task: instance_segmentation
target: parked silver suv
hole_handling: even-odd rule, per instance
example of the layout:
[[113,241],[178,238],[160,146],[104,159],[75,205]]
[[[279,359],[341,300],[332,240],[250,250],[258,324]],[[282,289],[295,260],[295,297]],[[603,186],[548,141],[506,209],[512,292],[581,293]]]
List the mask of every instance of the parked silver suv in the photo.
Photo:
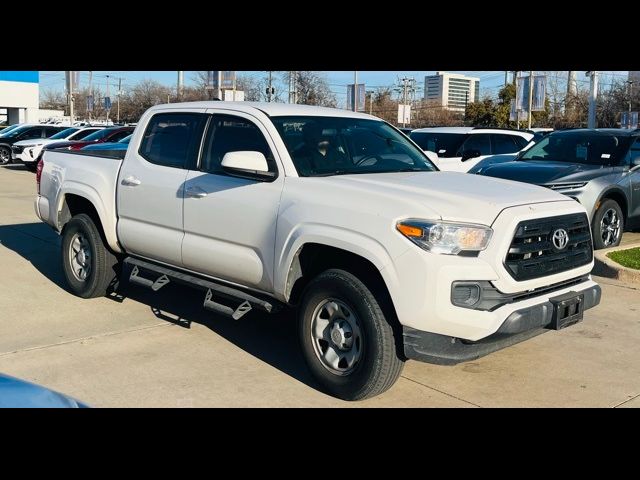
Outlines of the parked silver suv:
[[578,129],[551,133],[529,149],[519,154],[513,161],[490,165],[480,170],[478,174],[536,184],[550,188],[573,198],[585,206],[590,215],[595,249],[618,246],[625,228],[635,228],[640,226],[640,130],[604,129]]

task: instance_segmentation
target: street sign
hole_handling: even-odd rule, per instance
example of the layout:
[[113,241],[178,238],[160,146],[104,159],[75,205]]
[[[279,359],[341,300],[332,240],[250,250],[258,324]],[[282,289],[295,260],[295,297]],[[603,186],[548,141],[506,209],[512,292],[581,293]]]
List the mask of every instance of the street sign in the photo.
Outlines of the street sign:
[[410,124],[411,122],[411,105],[407,105],[399,104],[398,107],[398,124]]
[[109,97],[104,97],[104,108],[108,110],[112,109],[111,108],[111,98]]
[[[511,102],[510,116],[509,120],[512,121],[516,121],[517,117],[516,116],[516,104],[514,99],[512,99]],[[525,121],[528,119],[528,115],[527,111],[523,110],[519,110],[518,115],[518,120],[521,121]]]
[[638,112],[631,112],[625,111],[621,113],[621,128],[630,129],[638,129]]
[[87,111],[89,112],[93,112],[94,110],[94,99],[93,95],[88,95],[86,99],[87,105]]
[[[532,108],[532,111],[545,111],[546,87],[546,76],[533,76]],[[527,117],[528,116],[529,92],[529,76],[523,76],[518,78],[517,105],[518,110],[526,112]]]
[[[358,84],[357,89],[357,111],[361,111],[365,110],[366,92],[365,88],[365,84]],[[347,87],[347,110],[353,110],[354,84],[349,84]]]

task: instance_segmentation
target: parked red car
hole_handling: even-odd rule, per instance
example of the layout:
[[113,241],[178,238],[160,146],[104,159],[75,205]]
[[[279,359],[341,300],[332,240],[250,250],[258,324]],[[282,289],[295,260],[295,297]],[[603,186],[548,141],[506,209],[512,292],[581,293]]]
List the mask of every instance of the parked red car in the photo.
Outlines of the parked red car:
[[129,135],[133,132],[135,127],[129,126],[123,127],[113,127],[107,128],[97,131],[78,141],[62,141],[46,145],[46,150],[58,149],[62,148],[70,150],[78,150],[88,145],[97,143],[112,142],[117,142]]

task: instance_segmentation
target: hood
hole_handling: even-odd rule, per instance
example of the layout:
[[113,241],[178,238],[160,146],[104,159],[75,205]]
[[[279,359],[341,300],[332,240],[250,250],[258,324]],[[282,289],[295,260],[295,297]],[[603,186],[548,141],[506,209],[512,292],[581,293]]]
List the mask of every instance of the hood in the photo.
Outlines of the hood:
[[364,174],[327,177],[323,179],[333,183],[337,186],[347,187],[353,189],[367,190],[370,195],[385,195],[391,198],[404,198],[415,201],[433,212],[443,220],[468,222],[491,225],[500,212],[506,208],[527,204],[561,201],[571,201],[566,197],[547,188],[463,173],[462,172],[423,172]]
[[592,179],[612,172],[614,167],[607,166],[560,162],[526,161],[514,161],[496,164],[485,167],[480,173],[481,175],[542,185],[547,183],[588,181]]

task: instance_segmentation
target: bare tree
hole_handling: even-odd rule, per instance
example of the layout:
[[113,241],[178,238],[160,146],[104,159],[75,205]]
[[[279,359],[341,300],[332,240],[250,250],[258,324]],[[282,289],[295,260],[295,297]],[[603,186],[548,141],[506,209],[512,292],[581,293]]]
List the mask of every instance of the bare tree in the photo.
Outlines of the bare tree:
[[[337,107],[337,102],[336,97],[332,92],[324,76],[318,72],[310,71],[297,71],[293,73],[293,81],[295,82],[296,100],[297,104],[313,105],[329,107]],[[281,72],[281,78],[283,83],[288,84],[290,72]]]
[[58,90],[48,89],[42,92],[39,106],[44,109],[61,110],[67,110],[67,102],[65,93]]

